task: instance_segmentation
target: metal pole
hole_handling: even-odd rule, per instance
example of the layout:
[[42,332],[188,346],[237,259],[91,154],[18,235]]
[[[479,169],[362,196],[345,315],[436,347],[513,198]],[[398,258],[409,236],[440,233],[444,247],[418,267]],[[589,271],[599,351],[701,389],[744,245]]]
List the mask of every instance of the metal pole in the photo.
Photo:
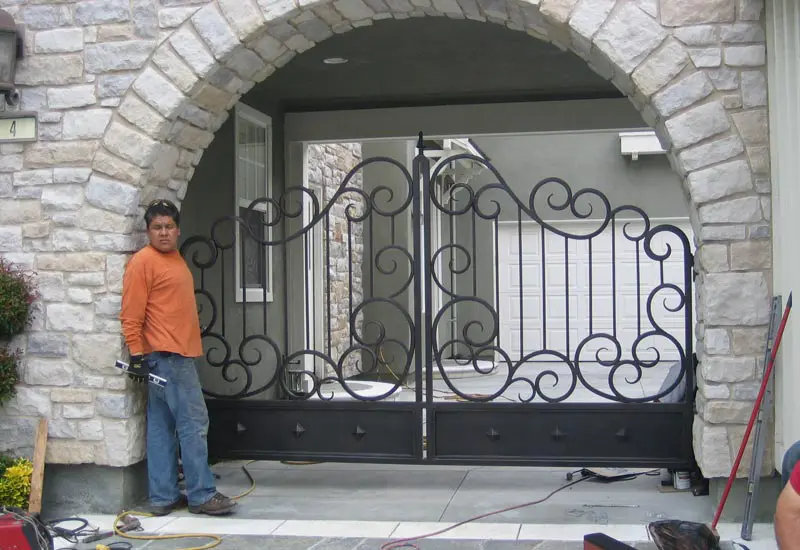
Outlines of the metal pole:
[[[755,517],[756,499],[760,483],[760,474],[763,464],[764,448],[766,444],[767,430],[763,429],[769,418],[769,412],[772,404],[773,380],[768,380],[765,397],[757,417],[754,438],[754,445],[747,487],[747,494],[741,535],[744,540],[750,541]],[[775,296],[772,301],[772,307],[763,364],[766,365],[771,353],[780,317],[782,300],[780,296]]]

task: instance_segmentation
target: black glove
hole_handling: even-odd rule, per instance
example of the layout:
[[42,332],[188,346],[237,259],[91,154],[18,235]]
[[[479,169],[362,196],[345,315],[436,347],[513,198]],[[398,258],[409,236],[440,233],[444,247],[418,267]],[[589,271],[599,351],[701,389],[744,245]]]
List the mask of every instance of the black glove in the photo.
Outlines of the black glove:
[[131,379],[138,382],[147,382],[150,370],[148,361],[145,360],[142,355],[131,355],[129,366],[126,372]]

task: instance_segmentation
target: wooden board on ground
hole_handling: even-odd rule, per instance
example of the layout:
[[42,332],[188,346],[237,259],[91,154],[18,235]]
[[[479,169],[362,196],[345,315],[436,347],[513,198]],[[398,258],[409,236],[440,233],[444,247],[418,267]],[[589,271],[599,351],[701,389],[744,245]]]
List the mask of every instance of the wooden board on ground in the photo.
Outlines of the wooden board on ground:
[[38,427],[34,449],[33,462],[33,468],[31,482],[31,489],[29,501],[28,512],[32,514],[36,514],[41,513],[43,485],[48,429],[48,422],[46,418],[41,418]]

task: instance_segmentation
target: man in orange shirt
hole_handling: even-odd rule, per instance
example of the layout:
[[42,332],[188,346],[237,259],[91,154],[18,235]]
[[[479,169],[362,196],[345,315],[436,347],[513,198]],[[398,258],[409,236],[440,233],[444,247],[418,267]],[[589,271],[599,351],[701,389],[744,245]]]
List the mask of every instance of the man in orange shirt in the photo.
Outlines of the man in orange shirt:
[[[131,357],[130,366],[145,365],[150,372],[167,380],[165,389],[150,383],[147,410],[147,448],[150,503],[154,514],[162,516],[187,505],[193,514],[227,515],[236,509],[236,503],[216,491],[215,480],[208,464],[207,439],[208,415],[194,359],[203,355],[192,274],[177,249],[180,218],[178,209],[171,201],[157,200],[151,203],[145,213],[149,244],[132,257],[125,270],[120,318],[124,335]],[[180,446],[187,491],[186,497],[180,493],[178,485],[178,443]]]

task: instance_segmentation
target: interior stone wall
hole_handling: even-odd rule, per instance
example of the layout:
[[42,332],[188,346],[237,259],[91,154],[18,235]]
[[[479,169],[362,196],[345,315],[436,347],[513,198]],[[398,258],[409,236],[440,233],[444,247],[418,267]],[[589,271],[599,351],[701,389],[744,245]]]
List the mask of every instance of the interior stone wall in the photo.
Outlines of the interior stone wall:
[[[327,304],[330,303],[330,358],[337,362],[355,342],[350,342],[351,303],[355,309],[363,300],[362,268],[364,253],[363,224],[357,221],[349,223],[347,209],[351,204],[350,217],[357,216],[363,212],[363,198],[355,193],[350,192],[337,196],[330,209],[330,231],[322,236],[323,250],[329,249],[330,259],[322,281],[324,297],[320,305],[323,312],[323,326],[327,327],[329,320]],[[323,208],[333,200],[348,174],[362,160],[361,143],[310,144],[307,149],[308,184],[320,201]],[[361,356],[357,352],[343,362],[343,377],[347,378],[360,372],[355,362]],[[359,169],[347,183],[348,188],[363,189],[363,176]],[[329,342],[327,329],[323,329],[323,352],[328,353]],[[332,368],[326,368],[325,376],[336,376]],[[357,318],[357,327],[361,327],[361,319]],[[326,293],[330,281],[330,295]]]

